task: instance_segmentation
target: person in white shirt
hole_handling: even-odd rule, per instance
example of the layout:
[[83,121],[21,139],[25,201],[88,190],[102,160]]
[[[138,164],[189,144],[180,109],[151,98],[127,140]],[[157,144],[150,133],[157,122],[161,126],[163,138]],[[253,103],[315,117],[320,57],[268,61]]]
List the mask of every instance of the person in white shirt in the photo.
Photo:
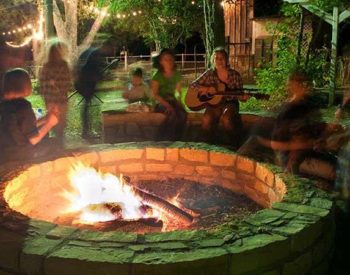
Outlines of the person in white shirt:
[[138,67],[133,70],[131,74],[131,81],[128,86],[125,90],[123,94],[123,97],[128,100],[128,103],[132,103],[141,101],[142,102],[146,102],[149,100],[150,94],[149,86],[143,81],[143,73],[142,69]]

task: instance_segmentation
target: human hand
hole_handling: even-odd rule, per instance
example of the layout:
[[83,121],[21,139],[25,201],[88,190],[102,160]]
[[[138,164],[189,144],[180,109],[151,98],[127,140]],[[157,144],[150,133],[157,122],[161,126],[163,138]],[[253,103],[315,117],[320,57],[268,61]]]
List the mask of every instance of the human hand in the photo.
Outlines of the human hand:
[[165,114],[170,115],[168,116],[172,116],[176,113],[175,112],[174,108],[170,105],[168,106],[166,106]]
[[335,113],[335,118],[336,120],[340,120],[342,117],[342,112],[341,108],[338,108]]

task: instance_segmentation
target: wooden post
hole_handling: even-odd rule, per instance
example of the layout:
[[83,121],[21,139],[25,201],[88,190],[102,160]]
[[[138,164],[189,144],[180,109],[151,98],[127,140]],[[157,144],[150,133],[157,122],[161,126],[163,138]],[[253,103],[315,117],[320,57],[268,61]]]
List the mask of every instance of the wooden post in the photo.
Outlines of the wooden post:
[[124,50],[124,68],[126,72],[128,69],[128,51],[126,50]]
[[304,11],[305,10],[301,9],[300,19],[300,23],[298,41],[297,49],[296,64],[299,65],[300,65],[301,53],[301,49],[303,37],[304,29],[304,24],[305,20]]
[[330,77],[330,86],[329,101],[329,105],[333,105],[334,101],[335,94],[336,88],[336,83],[337,63],[337,49],[338,39],[339,19],[339,8],[337,7],[333,7],[333,12],[332,31],[331,52],[331,56]]

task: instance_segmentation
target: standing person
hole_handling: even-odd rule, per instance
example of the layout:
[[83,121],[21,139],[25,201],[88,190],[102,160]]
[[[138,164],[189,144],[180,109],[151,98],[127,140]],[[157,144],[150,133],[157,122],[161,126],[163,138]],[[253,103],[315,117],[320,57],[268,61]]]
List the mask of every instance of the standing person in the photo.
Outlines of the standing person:
[[82,137],[85,139],[89,139],[93,137],[91,127],[91,123],[89,115],[89,107],[91,104],[92,99],[96,92],[96,87],[99,81],[101,81],[103,76],[103,72],[106,65],[103,59],[103,56],[108,55],[110,51],[110,45],[106,41],[99,48],[91,47],[86,50],[80,55],[77,67],[75,85],[77,92],[83,97],[84,103],[81,114],[82,116]]
[[45,100],[46,109],[56,108],[58,112],[59,122],[53,129],[56,135],[58,145],[63,146],[64,140],[64,132],[66,125],[66,121],[68,106],[68,93],[72,87],[72,77],[70,68],[66,60],[67,46],[63,43],[57,40],[55,40],[50,43],[48,47],[46,59],[40,73],[39,79],[40,83],[40,92]]
[[[182,96],[181,75],[176,69],[175,62],[175,58],[173,52],[169,49],[163,49],[158,56],[158,69],[152,77],[151,86],[151,91],[152,91],[154,100],[158,103],[155,108],[155,112],[160,112],[166,114],[166,119],[161,127],[159,137],[160,139],[177,140],[181,138],[184,127],[186,123],[187,114],[181,103]],[[176,98],[175,94],[176,90],[179,94],[178,98]]]
[[[243,88],[242,80],[240,74],[235,70],[230,68],[229,65],[228,55],[225,49],[221,47],[216,47],[213,52],[211,58],[212,67],[206,71],[194,81],[190,85],[193,89],[197,90],[199,96],[207,94],[215,94],[218,89],[226,91],[227,90],[239,90]],[[230,142],[237,146],[241,138],[242,126],[242,122],[239,113],[239,103],[237,99],[227,97],[220,105],[214,106],[207,106],[202,121],[202,125],[203,137],[206,142],[214,142],[215,132],[221,119],[225,132],[226,131],[229,136]]]
[[2,151],[0,155],[0,162],[29,160],[48,152],[51,148],[46,141],[43,140],[46,134],[59,122],[55,110],[48,110],[47,116],[37,120],[30,103],[24,98],[31,94],[32,88],[30,78],[27,72],[22,69],[16,68],[5,73],[3,81],[3,88],[0,97],[0,147]]

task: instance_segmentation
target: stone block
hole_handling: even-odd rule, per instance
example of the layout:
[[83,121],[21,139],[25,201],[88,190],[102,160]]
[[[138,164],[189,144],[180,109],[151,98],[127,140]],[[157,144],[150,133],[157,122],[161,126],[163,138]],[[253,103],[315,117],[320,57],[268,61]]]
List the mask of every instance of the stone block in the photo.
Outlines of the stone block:
[[136,242],[138,237],[137,234],[133,233],[116,232],[112,231],[106,232],[98,232],[86,230],[80,230],[74,237],[74,239],[79,240],[87,241],[104,242],[111,242],[128,243],[132,243]]
[[181,149],[179,150],[180,156],[182,159],[193,162],[208,163],[208,157],[209,153],[207,151],[201,150],[195,150],[189,149],[185,148],[187,149]]
[[222,177],[226,179],[235,180],[236,180],[236,174],[234,170],[222,170],[221,173]]
[[68,237],[78,230],[77,228],[65,226],[56,226],[56,227],[49,231],[46,235],[47,238],[50,239],[63,239]]
[[145,166],[145,170],[148,172],[172,172],[173,170],[173,166],[170,164],[149,163],[146,163]]
[[146,159],[155,160],[164,161],[165,157],[165,150],[161,148],[146,148]]
[[319,198],[311,198],[310,202],[310,206],[315,206],[313,207],[321,208],[329,210],[332,208],[333,204],[334,203],[330,200]]
[[247,223],[257,226],[260,226],[272,223],[277,221],[281,219],[285,214],[284,212],[279,211],[271,209],[263,209],[265,210],[261,210],[254,214],[248,217],[246,220]]
[[116,166],[113,164],[109,165],[104,165],[100,167],[99,168],[98,170],[102,173],[109,173],[115,175],[117,174]]
[[20,256],[20,269],[22,273],[29,274],[40,274],[42,271],[42,264],[45,257],[50,251],[52,251],[62,243],[63,243],[63,240],[55,239],[57,240],[49,239],[40,236],[29,240],[24,243],[23,250]]
[[92,247],[79,247],[66,245],[50,254],[48,258],[45,259],[44,266],[44,270],[45,274],[59,275],[63,274],[68,275],[84,274],[85,275],[108,274],[128,275],[130,268],[128,262],[133,258],[134,254],[133,250],[120,249],[116,248],[112,249],[100,249]]
[[274,186],[275,177],[273,172],[268,169],[268,168],[264,166],[259,163],[257,163],[256,166],[256,172],[255,170],[256,177],[262,181],[269,186],[272,187]]
[[210,152],[209,156],[211,165],[229,167],[234,167],[236,160],[237,156],[232,154],[227,154],[216,152]]
[[120,150],[116,149],[118,150],[100,151],[99,153],[100,157],[100,161],[104,163],[120,161],[132,159],[140,159],[143,157],[144,149],[132,149]]
[[182,164],[179,164],[175,166],[173,173],[177,175],[187,175],[185,176],[193,175],[195,169],[194,166]]
[[143,163],[132,163],[128,164],[123,164],[119,165],[118,169],[119,173],[139,173],[144,171]]
[[93,152],[85,153],[84,153],[78,156],[75,156],[75,158],[78,162],[79,161],[88,166],[93,166],[97,164],[99,160],[99,156],[97,152],[91,151]]
[[220,182],[220,186],[221,186],[234,192],[239,193],[243,193],[243,189],[241,185],[237,184],[235,181],[227,180],[221,180]]
[[281,177],[277,175],[275,175],[275,188],[274,188],[277,193],[283,197],[287,191],[287,189],[286,185]]
[[60,158],[53,161],[54,168],[54,172],[56,172],[69,171],[73,166],[76,162],[75,158],[71,157],[66,157],[64,158]]
[[13,270],[19,272],[19,256],[25,241],[25,237],[6,230],[0,228],[0,249],[1,253],[0,262],[0,267]]
[[329,213],[329,211],[324,209],[305,205],[290,203],[277,202],[273,204],[273,208],[290,212],[302,214],[306,214],[318,216],[323,217],[327,216]]
[[52,174],[54,170],[53,163],[52,161],[47,161],[45,162],[44,162],[40,164],[41,170],[41,175],[47,175],[45,176]]
[[232,253],[231,260],[231,265],[229,274],[259,274],[265,268],[272,266],[277,266],[290,255],[290,251],[289,242],[287,238],[277,235],[260,234],[251,237],[243,238],[243,245],[239,245],[242,243],[239,240],[231,246],[226,249]]
[[32,165],[28,170],[26,174],[27,174],[30,179],[36,179],[41,177],[41,169],[40,165]]
[[244,185],[250,185],[252,189],[253,187],[254,189],[254,185],[256,181],[256,177],[253,175],[248,174],[243,172],[236,172],[237,181],[241,184]]
[[217,177],[219,174],[218,170],[210,166],[196,166],[196,171],[199,175],[204,176]]
[[168,148],[164,149],[166,150],[166,160],[169,161],[178,161],[179,157],[179,149],[177,148]]
[[265,183],[259,180],[256,180],[254,185],[254,189],[259,191],[260,193],[264,194],[268,194],[268,193],[270,189],[270,187],[266,185],[265,184]]
[[237,156],[237,160],[236,165],[237,169],[245,172],[250,174],[254,174],[255,170],[255,162],[251,160],[241,156]]
[[283,267],[282,275],[292,275],[299,274],[297,275],[309,274],[312,264],[312,256],[310,252],[306,252],[308,253],[303,254],[293,261],[286,263]]

